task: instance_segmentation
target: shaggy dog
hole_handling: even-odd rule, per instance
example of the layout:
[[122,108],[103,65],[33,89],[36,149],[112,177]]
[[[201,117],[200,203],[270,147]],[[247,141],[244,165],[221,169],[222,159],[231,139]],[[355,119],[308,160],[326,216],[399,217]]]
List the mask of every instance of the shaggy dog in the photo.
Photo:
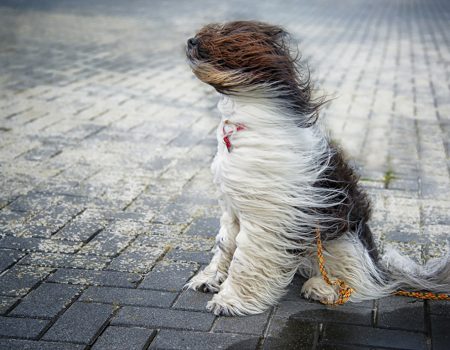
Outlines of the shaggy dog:
[[431,261],[423,267],[391,250],[380,259],[368,223],[370,215],[370,206],[367,196],[357,184],[358,178],[345,160],[339,147],[332,143],[317,121],[319,107],[324,103],[324,99],[313,99],[308,70],[301,66],[296,55],[292,54],[288,33],[280,27],[252,21],[240,21],[207,25],[187,42],[186,53],[193,72],[199,79],[215,88],[221,95],[218,106],[222,119],[217,130],[218,148],[212,167],[215,183],[220,191],[221,227],[216,239],[215,253],[209,265],[189,281],[186,288],[216,293],[206,308],[216,314],[237,315],[261,313],[278,300],[297,272],[308,278],[302,289],[303,296],[331,304],[338,299],[337,287],[326,284],[320,274],[316,253],[316,231],[320,230],[328,272],[331,278],[340,278],[355,290],[350,300],[355,302],[385,296],[402,287],[416,290],[449,291],[450,282],[448,258]]

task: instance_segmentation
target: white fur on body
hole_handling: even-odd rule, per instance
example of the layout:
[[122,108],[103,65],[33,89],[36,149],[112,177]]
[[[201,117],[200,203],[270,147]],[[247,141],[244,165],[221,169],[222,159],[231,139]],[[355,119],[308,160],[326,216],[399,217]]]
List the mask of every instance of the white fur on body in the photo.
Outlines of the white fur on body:
[[[335,193],[313,186],[324,172],[331,155],[327,136],[318,124],[305,128],[298,127],[291,115],[282,111],[273,100],[222,96],[218,106],[223,118],[217,130],[218,150],[211,169],[220,194],[219,202],[223,212],[220,231],[217,237],[214,257],[207,267],[188,282],[187,287],[205,291],[218,292],[207,305],[208,309],[216,314],[235,315],[254,314],[262,312],[277,302],[297,271],[310,278],[301,290],[305,297],[333,303],[338,297],[336,289],[327,285],[320,276],[316,256],[315,234],[312,229],[325,219],[293,208],[323,208],[335,205]],[[324,242],[326,267],[331,278],[340,278],[355,290],[350,300],[357,301],[376,298],[389,294],[405,282],[399,271],[395,281],[387,282],[383,279],[382,274],[355,233],[348,232],[337,239]],[[245,125],[245,130],[233,133],[230,138],[233,149],[229,152],[223,141],[223,125],[226,120],[232,123],[241,123]],[[432,285],[423,270],[417,272],[423,287],[437,287],[438,283]],[[433,269],[442,271],[442,265]]]

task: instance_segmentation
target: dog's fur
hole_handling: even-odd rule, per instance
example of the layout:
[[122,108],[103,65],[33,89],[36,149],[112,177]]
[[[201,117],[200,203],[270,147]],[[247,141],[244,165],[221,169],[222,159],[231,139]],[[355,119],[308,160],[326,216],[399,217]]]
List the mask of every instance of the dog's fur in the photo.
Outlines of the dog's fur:
[[[218,150],[212,165],[214,180],[221,194],[219,202],[223,212],[214,255],[209,265],[190,280],[186,287],[204,291],[218,292],[207,305],[208,309],[216,314],[237,315],[260,313],[277,302],[297,271],[309,278],[302,288],[304,297],[327,302],[337,301],[337,290],[324,282],[320,275],[316,258],[315,229],[319,228],[324,242],[326,266],[331,277],[343,280],[355,290],[351,297],[352,302],[371,299],[387,295],[400,287],[445,292],[450,290],[450,283],[448,258],[432,262],[422,267],[393,251],[380,260],[367,222],[370,216],[370,205],[366,195],[357,184],[358,178],[344,158],[340,149],[332,143],[317,121],[319,107],[324,103],[324,99],[313,99],[308,70],[301,66],[297,57],[291,51],[289,35],[280,27],[258,22],[240,21],[207,25],[188,41],[186,52],[192,71],[202,81],[214,87],[222,95],[219,104],[222,120],[217,132]],[[231,145],[224,144],[224,136],[228,137]],[[235,125],[242,125],[244,130],[238,131]]]

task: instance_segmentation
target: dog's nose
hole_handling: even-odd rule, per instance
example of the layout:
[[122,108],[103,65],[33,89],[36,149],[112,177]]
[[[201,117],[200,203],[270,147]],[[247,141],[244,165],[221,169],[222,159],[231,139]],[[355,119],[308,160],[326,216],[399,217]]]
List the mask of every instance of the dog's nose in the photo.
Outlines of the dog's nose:
[[188,41],[188,46],[189,48],[193,48],[193,47],[197,46],[198,42],[198,39],[194,38],[189,38]]

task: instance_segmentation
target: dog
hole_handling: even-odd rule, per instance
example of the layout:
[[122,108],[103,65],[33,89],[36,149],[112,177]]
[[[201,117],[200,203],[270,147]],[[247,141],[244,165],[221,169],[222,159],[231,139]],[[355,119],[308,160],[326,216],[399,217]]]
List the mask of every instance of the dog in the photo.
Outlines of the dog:
[[293,49],[291,36],[282,27],[254,21],[236,21],[227,23],[207,25],[187,41],[186,53],[190,67],[197,78],[213,87],[220,95],[218,108],[222,117],[217,131],[218,149],[211,167],[214,181],[220,193],[219,202],[222,212],[213,257],[209,265],[186,284],[186,288],[216,293],[207,304],[207,309],[217,315],[244,315],[261,313],[278,301],[297,272],[308,279],[300,290],[304,297],[326,303],[334,303],[338,298],[338,288],[327,284],[321,276],[316,254],[317,249],[316,232],[320,232],[328,272],[331,278],[341,279],[355,290],[349,299],[354,302],[386,296],[401,288],[441,292],[450,290],[450,278],[449,257],[430,261],[423,267],[391,249],[380,257],[368,224],[371,209],[368,197],[358,184],[358,177],[348,163],[339,146],[333,143],[318,119],[319,108],[326,102],[324,98],[314,98],[309,71],[302,63]]

